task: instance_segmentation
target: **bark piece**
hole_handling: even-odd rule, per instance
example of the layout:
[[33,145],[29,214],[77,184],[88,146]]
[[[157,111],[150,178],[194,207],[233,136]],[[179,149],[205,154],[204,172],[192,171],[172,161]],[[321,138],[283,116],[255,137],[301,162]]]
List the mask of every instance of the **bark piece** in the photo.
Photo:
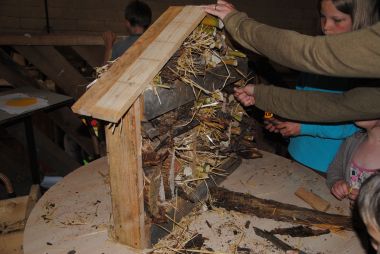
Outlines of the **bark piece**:
[[210,189],[210,192],[214,201],[213,206],[222,207],[228,210],[232,210],[247,214],[251,214],[261,218],[266,218],[293,223],[308,225],[316,225],[321,224],[346,230],[352,230],[352,224],[351,217],[335,214],[331,214],[279,202],[272,200],[261,199],[251,195],[235,192],[222,188],[215,187]]
[[313,229],[309,227],[301,226],[295,226],[297,227],[283,228],[276,228],[270,231],[270,233],[275,234],[284,235],[288,235],[294,237],[303,237],[318,236],[331,233],[329,229],[317,230],[319,229]]

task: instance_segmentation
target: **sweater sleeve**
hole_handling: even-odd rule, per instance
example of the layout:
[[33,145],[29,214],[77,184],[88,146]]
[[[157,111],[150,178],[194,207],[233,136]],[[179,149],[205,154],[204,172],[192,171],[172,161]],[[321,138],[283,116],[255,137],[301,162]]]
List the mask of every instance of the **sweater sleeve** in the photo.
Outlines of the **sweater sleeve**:
[[339,122],[357,120],[364,120],[380,118],[380,87],[366,88],[367,87],[356,88],[341,94],[329,93],[313,91],[298,91],[279,87],[263,85],[257,85],[255,88],[255,105],[262,110],[271,112],[281,117],[293,120],[308,122]]
[[301,135],[308,135],[321,138],[330,139],[344,139],[350,136],[359,130],[355,125],[350,123],[351,124],[340,124],[336,125],[320,124],[301,124]]
[[271,59],[281,64],[298,70],[334,76],[335,75],[351,77],[380,77],[380,22],[368,28],[359,30],[354,32],[328,36],[320,36],[314,37],[300,34],[296,32],[277,28],[262,24],[248,17],[245,13],[234,11],[225,16],[224,22],[227,30],[237,42],[249,49],[266,56]]
[[334,159],[330,165],[329,166],[327,172],[327,176],[326,183],[330,191],[332,187],[335,183],[336,182],[340,180],[345,180],[345,162],[344,164],[345,158],[346,160],[345,155],[347,147],[347,139],[340,147]]

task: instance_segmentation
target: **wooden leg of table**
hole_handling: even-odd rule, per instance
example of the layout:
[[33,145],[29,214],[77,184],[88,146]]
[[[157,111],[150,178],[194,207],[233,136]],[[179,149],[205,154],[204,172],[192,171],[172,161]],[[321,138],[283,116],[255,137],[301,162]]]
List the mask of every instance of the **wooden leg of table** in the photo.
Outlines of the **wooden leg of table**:
[[24,120],[25,132],[26,136],[26,140],[28,153],[32,178],[33,184],[40,184],[41,178],[40,180],[39,166],[38,168],[37,155],[35,141],[33,127],[31,117],[26,117]]

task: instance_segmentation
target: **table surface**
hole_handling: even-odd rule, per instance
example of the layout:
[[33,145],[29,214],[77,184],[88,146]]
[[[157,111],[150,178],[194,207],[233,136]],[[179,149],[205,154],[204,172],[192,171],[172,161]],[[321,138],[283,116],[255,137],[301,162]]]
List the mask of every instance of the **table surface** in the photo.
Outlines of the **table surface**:
[[38,111],[46,110],[50,110],[70,103],[74,100],[71,97],[59,94],[42,89],[31,88],[29,87],[18,88],[12,89],[8,91],[0,93],[0,97],[1,96],[9,94],[21,93],[29,95],[31,97],[36,97],[47,100],[48,104],[47,106],[42,106],[41,108],[35,109],[18,114],[10,114],[4,111],[5,110],[0,110],[0,124],[8,123],[11,122],[16,121],[23,118],[28,116]]
[[[111,224],[111,203],[107,161],[104,157],[78,169],[70,174],[44,194],[34,208],[27,222],[24,234],[24,254],[49,253],[67,253],[73,249],[78,253],[135,253],[136,251],[110,240],[108,229]],[[251,194],[261,198],[271,199],[304,207],[310,207],[293,194],[299,186],[306,187],[330,202],[328,213],[350,214],[348,203],[336,200],[330,193],[324,182],[323,178],[314,172],[296,163],[282,157],[269,153],[263,152],[264,157],[260,159],[246,160],[223,182],[222,186],[231,190]],[[265,240],[255,235],[252,228],[246,229],[244,225],[249,221],[254,226],[268,230],[275,227],[291,225],[290,224],[227,211],[223,212],[219,210],[197,213],[191,216],[191,228],[209,239],[205,244],[217,252],[224,253],[232,253],[230,247],[238,241],[240,246],[252,248],[253,253],[282,253]],[[280,237],[291,245],[310,253],[365,253],[353,232],[345,231],[338,234],[331,233],[323,236],[302,238]],[[232,229],[237,229],[238,233],[234,234]]]

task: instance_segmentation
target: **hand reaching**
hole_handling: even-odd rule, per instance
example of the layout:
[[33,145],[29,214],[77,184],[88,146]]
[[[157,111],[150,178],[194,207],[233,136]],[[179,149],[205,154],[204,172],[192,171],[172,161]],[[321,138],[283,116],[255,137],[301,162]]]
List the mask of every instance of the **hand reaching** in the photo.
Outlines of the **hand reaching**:
[[235,8],[231,3],[221,0],[217,0],[217,4],[215,4],[204,6],[204,10],[208,13],[216,16],[222,20],[231,12],[236,9]]
[[267,119],[264,121],[265,127],[265,129],[269,131],[270,132],[279,133],[280,131],[277,127],[278,124],[283,123],[283,122],[277,119],[272,117],[272,118]]
[[278,129],[282,136],[287,137],[300,135],[301,124],[300,123],[292,122],[279,122],[276,126],[277,130]]
[[242,88],[236,88],[234,89],[235,93],[234,94],[235,98],[245,106],[251,106],[255,104],[254,93],[254,86],[253,84],[249,84]]
[[331,193],[338,199],[341,200],[345,198],[349,195],[349,188],[350,188],[347,182],[343,180],[340,180],[336,182],[335,183],[331,189]]

